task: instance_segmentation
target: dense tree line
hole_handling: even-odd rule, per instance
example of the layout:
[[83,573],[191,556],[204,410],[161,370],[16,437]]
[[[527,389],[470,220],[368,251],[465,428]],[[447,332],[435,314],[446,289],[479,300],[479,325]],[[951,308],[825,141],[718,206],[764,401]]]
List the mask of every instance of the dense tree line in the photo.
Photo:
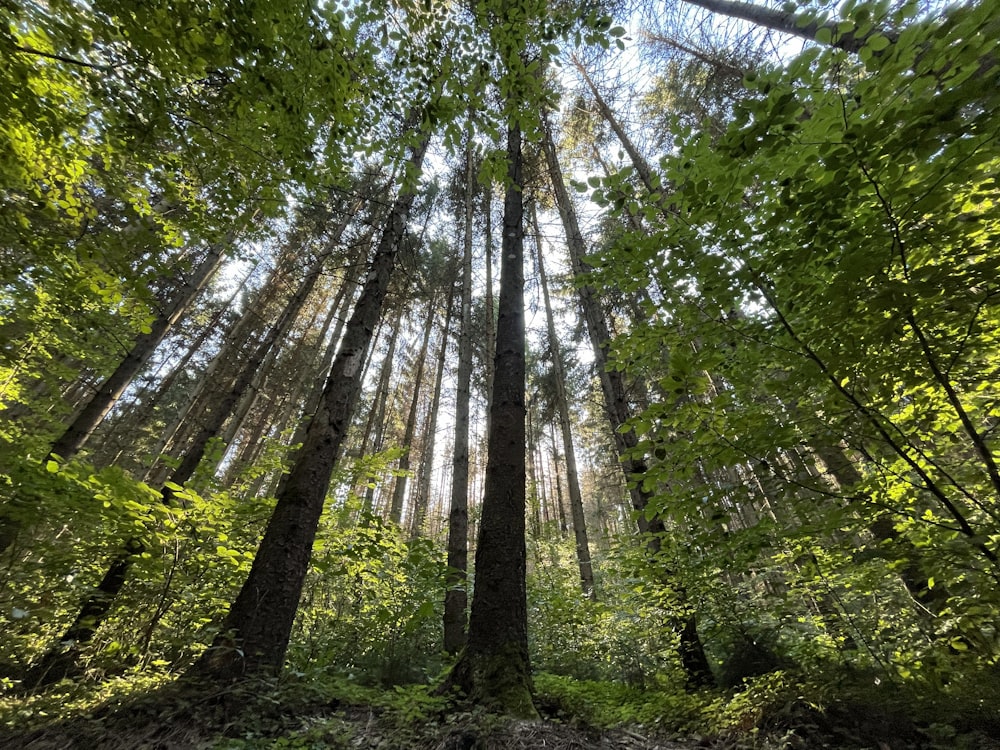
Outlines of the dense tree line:
[[935,8],[851,1],[831,13],[809,3],[782,9],[719,0],[626,6],[501,0],[470,3],[114,3],[4,6],[0,90],[5,99],[0,235],[0,621],[5,684],[23,693],[128,670],[214,685],[282,673],[354,673],[391,685],[442,674],[438,690],[511,715],[536,716],[534,675],[619,682],[701,696],[756,680],[764,692],[843,678],[969,697],[996,673],[1000,459],[998,455],[998,99],[1000,15],[987,3]]

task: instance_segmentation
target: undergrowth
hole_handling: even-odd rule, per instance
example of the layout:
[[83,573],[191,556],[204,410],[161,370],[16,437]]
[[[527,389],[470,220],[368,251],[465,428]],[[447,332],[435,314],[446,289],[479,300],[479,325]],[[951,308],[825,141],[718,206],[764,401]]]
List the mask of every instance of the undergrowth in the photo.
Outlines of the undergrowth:
[[[26,747],[59,750],[96,747],[124,750],[134,747],[210,748],[224,750],[367,747],[402,750],[444,747],[502,747],[517,724],[435,693],[433,685],[370,686],[348,676],[315,671],[221,688],[172,681],[169,674],[140,674],[89,684],[63,683],[47,693],[28,697],[6,696],[0,700],[0,745],[11,748]],[[805,681],[790,673],[778,671],[746,679],[739,689],[687,692],[677,685],[658,684],[641,687],[612,681],[584,680],[548,673],[535,675],[536,701],[545,720],[536,730],[556,733],[541,739],[550,744],[559,741],[559,732],[575,733],[565,742],[581,742],[580,737],[601,737],[605,747],[625,747],[609,738],[616,732],[701,746],[765,750],[775,749],[888,747],[933,750],[996,748],[987,737],[997,735],[997,723],[987,723],[992,710],[941,698],[934,706],[906,693],[858,683],[849,686]],[[514,746],[530,746],[531,738],[521,737]]]

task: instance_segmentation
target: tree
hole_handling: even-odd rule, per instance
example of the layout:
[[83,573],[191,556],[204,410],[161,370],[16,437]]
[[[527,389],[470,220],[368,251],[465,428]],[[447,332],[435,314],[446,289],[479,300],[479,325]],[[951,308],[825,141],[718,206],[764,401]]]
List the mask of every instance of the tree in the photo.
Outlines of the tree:
[[[266,362],[288,334],[292,324],[301,312],[332,252],[327,250],[314,259],[293,295],[286,303],[270,330],[242,364],[239,372],[229,388],[204,416],[201,428],[178,466],[160,492],[163,502],[170,504],[193,475],[204,458],[210,442],[218,436],[226,420],[230,418],[241,420],[244,416],[233,412]],[[127,578],[130,569],[136,557],[146,551],[146,543],[139,537],[131,537],[113,558],[106,573],[97,587],[84,601],[78,615],[57,644],[50,648],[30,671],[24,682],[34,687],[56,682],[70,674],[76,666],[82,647],[89,643],[97,629],[107,616]]]
[[399,465],[400,475],[396,477],[390,507],[389,518],[397,524],[401,524],[403,508],[406,493],[408,474],[410,467],[410,456],[417,422],[424,368],[426,363],[429,343],[434,321],[435,299],[433,295],[428,299],[426,318],[420,348],[416,355],[416,367],[413,377],[413,387],[402,442],[405,452],[400,458]]
[[[859,24],[851,23],[844,25],[803,14],[772,9],[765,6],[731,0],[682,0],[710,11],[745,20],[754,24],[810,40],[819,40],[850,52],[858,52],[876,31],[872,27],[868,11]],[[896,34],[892,34],[888,38],[893,41]]]
[[539,278],[545,310],[547,331],[552,359],[556,393],[557,409],[562,439],[573,528],[576,544],[576,551],[583,593],[589,597],[596,598],[593,569],[575,452],[571,430],[568,398],[566,391],[566,378],[563,370],[562,355],[556,333],[555,321],[550,298],[548,280],[546,275],[536,205],[532,203],[532,222],[535,232]]
[[465,643],[466,610],[468,602],[467,591],[469,462],[469,417],[472,364],[472,267],[473,165],[470,144],[466,150],[464,190],[464,223],[460,301],[459,358],[456,381],[455,426],[452,466],[452,483],[448,522],[446,589],[443,620],[443,647],[449,653],[457,653]]
[[507,181],[505,195],[497,347],[484,498],[475,561],[475,583],[466,645],[449,679],[477,703],[514,715],[534,716],[528,651],[525,579],[526,554],[525,543],[525,344],[523,294],[523,182],[520,126],[510,125],[507,135]]
[[415,538],[423,533],[426,514],[431,494],[431,477],[434,459],[438,419],[444,372],[449,348],[449,336],[453,314],[454,300],[454,271],[449,271],[451,282],[447,294],[445,318],[441,327],[440,340],[434,380],[434,386],[424,430],[424,437],[420,465],[417,475],[416,497],[414,503],[414,510],[410,527],[411,538]]
[[66,460],[72,457],[79,451],[101,421],[118,401],[124,391],[146,364],[156,349],[196,297],[205,287],[222,262],[228,243],[211,246],[188,278],[180,277],[178,289],[167,306],[151,324],[148,331],[139,336],[120,365],[100,386],[67,428],[52,444],[50,455]]
[[[600,380],[606,413],[631,499],[639,532],[647,538],[647,546],[654,560],[660,550],[660,537],[665,531],[662,519],[651,513],[652,490],[645,481],[648,465],[641,451],[639,437],[631,424],[633,416],[622,371],[612,366],[609,357],[611,338],[604,312],[594,287],[588,283],[578,286],[580,303],[594,354],[597,373]],[[550,180],[565,233],[572,271],[577,278],[589,280],[592,269],[586,261],[586,245],[576,217],[576,213],[566,188],[551,132],[551,125],[545,118],[542,145]],[[712,673],[698,632],[696,614],[687,603],[683,586],[674,584],[683,625],[679,633],[679,654],[690,684],[699,686],[713,683]],[[643,174],[649,175],[649,169],[612,117],[616,130],[637,159]]]
[[[223,622],[219,636],[188,673],[222,682],[258,672],[275,671],[282,667],[330,478],[348,429],[360,389],[360,375],[382,307],[399,249],[405,237],[406,221],[415,196],[413,187],[404,187],[394,201],[362,292],[345,329],[344,338],[333,362],[321,400],[269,522],[249,576]],[[430,138],[426,134],[412,148],[408,161],[413,173],[419,173]]]
[[[692,531],[698,548],[728,546],[751,566],[767,567],[769,557],[752,552],[751,536],[762,533],[786,546],[781,574],[819,594],[838,584],[839,607],[859,634],[867,631],[850,589],[857,577],[904,573],[917,593],[925,576],[944,586],[954,607],[965,609],[954,585],[977,587],[945,561],[961,559],[981,582],[996,577],[996,550],[981,543],[983,530],[993,527],[996,490],[987,416],[975,394],[993,343],[980,334],[992,305],[977,233],[968,226],[990,226],[992,210],[965,197],[985,187],[973,162],[992,163],[980,114],[996,105],[976,84],[989,65],[978,52],[958,53],[958,41],[989,21],[969,9],[937,20],[934,42],[922,36],[923,21],[914,21],[892,46],[875,34],[853,59],[834,49],[810,49],[785,70],[747,79],[756,94],[742,103],[721,137],[680,137],[678,154],[662,162],[673,205],[684,221],[660,214],[658,235],[645,250],[613,253],[625,278],[640,268],[659,267],[657,308],[670,316],[633,330],[618,342],[664,385],[663,400],[637,420],[649,450],[664,457],[648,474],[651,483],[696,464],[717,478],[707,483],[714,510]],[[849,490],[830,505],[828,488],[781,469],[788,455],[802,445],[811,446]],[[983,643],[976,608],[938,634],[937,647],[899,636],[899,652],[922,653]],[[704,513],[705,490],[690,486],[686,498],[675,490],[652,503],[686,523]],[[969,119],[922,134],[921,117],[956,105]],[[718,481],[726,475],[760,479],[763,490],[738,500],[738,488]],[[928,96],[894,97],[912,77]],[[713,202],[736,192],[742,200],[724,209]],[[809,548],[818,551],[814,565],[795,565]],[[926,621],[911,599],[899,609]],[[668,370],[664,372],[662,342],[669,346]],[[673,438],[680,433],[692,441],[682,446]]]

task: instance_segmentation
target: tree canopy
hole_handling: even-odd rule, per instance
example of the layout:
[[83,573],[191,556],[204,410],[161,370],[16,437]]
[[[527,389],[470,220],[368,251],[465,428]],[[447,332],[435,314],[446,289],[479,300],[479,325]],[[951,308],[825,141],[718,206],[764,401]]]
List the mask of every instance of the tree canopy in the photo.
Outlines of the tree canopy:
[[[499,738],[494,714],[604,728],[606,746],[637,747],[694,735],[738,747],[986,747],[998,737],[1000,565],[1000,182],[1000,12],[989,3],[927,4],[855,0],[835,6],[696,0],[625,4],[529,0],[326,2],[65,2],[0,4],[0,366],[0,738],[13,747],[75,738],[88,746],[346,747],[391,733],[387,748],[523,742],[524,723]],[[377,730],[330,706],[377,707]],[[539,742],[583,742],[548,723]],[[118,713],[96,708],[106,698],[127,705]]]

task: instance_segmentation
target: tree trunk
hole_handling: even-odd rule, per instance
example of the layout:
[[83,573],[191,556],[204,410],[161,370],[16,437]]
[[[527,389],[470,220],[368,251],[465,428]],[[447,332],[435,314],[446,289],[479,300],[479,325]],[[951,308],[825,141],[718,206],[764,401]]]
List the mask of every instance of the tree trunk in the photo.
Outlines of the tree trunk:
[[189,279],[184,279],[167,308],[150,324],[150,331],[139,335],[125,358],[116,369],[100,386],[97,391],[60,437],[53,442],[49,453],[65,460],[76,454],[148,361],[159,344],[196,297],[204,288],[222,261],[229,243],[212,245],[206,256],[194,270]]
[[[211,439],[217,435],[272,350],[287,333],[312,290],[328,257],[327,252],[316,259],[293,297],[289,302],[267,336],[244,364],[235,383],[210,412],[195,440],[161,492],[164,502],[171,502],[175,492],[173,486],[182,485],[189,481],[203,459]],[[38,665],[39,677],[35,682],[36,686],[50,684],[69,674],[80,654],[80,646],[88,642],[109,613],[128,576],[129,571],[137,555],[145,551],[146,545],[139,537],[128,540],[113,560],[101,584],[86,599],[76,620],[58,644],[44,655]],[[73,649],[62,648],[67,641],[75,644]],[[50,662],[54,664],[43,671]]]
[[410,538],[418,538],[422,532],[430,497],[430,484],[436,438],[437,422],[444,370],[447,361],[448,339],[453,310],[454,290],[454,278],[449,276],[448,298],[444,323],[441,332],[441,341],[436,366],[433,392],[425,427],[421,459],[417,478],[418,480],[413,514],[410,525]]
[[[543,493],[536,448],[535,433],[535,399],[526,402],[526,437],[527,441],[526,468],[526,500],[531,534],[537,541],[541,539],[542,519]],[[536,551],[539,545],[535,545]],[[564,517],[561,521],[565,523]]]
[[144,479],[149,484],[160,484],[164,483],[171,472],[158,461],[165,453],[177,458],[182,454],[184,445],[189,441],[197,423],[190,415],[204,412],[216,399],[215,388],[221,388],[220,383],[230,383],[235,376],[226,372],[240,359],[240,353],[260,331],[258,325],[260,320],[256,310],[263,309],[274,301],[284,281],[284,276],[279,269],[274,269],[256,293],[252,295],[241,315],[222,336],[223,345],[200,376],[197,384],[171,422],[164,430],[151,452],[152,458]]
[[[879,32],[878,28],[858,37],[851,33],[839,34],[838,23],[834,21],[819,21],[800,14],[786,12],[761,5],[731,0],[682,0],[688,3],[716,13],[748,21],[760,26],[813,41],[817,41],[817,35],[822,28],[830,32],[830,45],[855,54],[871,35]],[[883,30],[881,32],[893,40],[897,37],[894,33]]]
[[496,349],[496,335],[495,302],[493,274],[492,210],[492,201],[493,187],[491,183],[483,188],[484,234],[485,256],[485,313],[484,318],[486,329],[486,346],[484,354],[485,369],[486,409],[486,434],[490,432],[491,404],[495,367],[494,360]]
[[[568,525],[566,521],[564,509],[562,485],[558,470],[555,470],[555,476],[557,508],[561,534],[564,536],[568,534]],[[553,466],[557,467],[561,465],[562,461],[562,457],[558,451],[557,442],[553,426],[550,422],[549,427],[549,436],[551,448],[551,453]]]
[[[645,511],[653,494],[643,489],[641,478],[648,471],[645,461],[636,454],[638,439],[633,429],[622,430],[631,415],[622,371],[609,369],[607,351],[610,341],[607,323],[595,290],[590,285],[580,284],[578,291],[601,385],[609,424],[625,477],[640,533],[649,535],[650,554],[654,556],[659,549],[659,535],[665,531],[662,521],[656,517],[648,519]],[[543,121],[544,129],[542,146],[558,210],[565,230],[572,271],[577,278],[584,277],[592,269],[585,263],[586,245],[578,224],[574,207],[566,190],[547,116]],[[714,680],[699,636],[694,611],[688,610],[684,616],[684,625],[679,632],[680,642],[679,656],[691,687],[713,685]],[[678,597],[682,598],[682,591],[678,591]]]
[[[386,355],[382,362],[379,377],[360,446],[360,459],[368,454],[369,448],[372,455],[381,452],[384,446],[384,436],[387,408],[389,404],[389,385],[393,369],[402,313],[402,308],[400,308],[391,326],[392,330]],[[362,510],[363,515],[374,513],[374,498],[375,488],[374,483],[366,479],[365,495]]]
[[170,477],[170,483],[181,485],[189,481],[203,458],[211,440],[219,434],[227,418],[234,415],[234,410],[242,398],[246,395],[255,379],[259,377],[265,361],[272,355],[273,350],[283,342],[313,289],[330,255],[328,250],[315,259],[292,298],[285,305],[279,317],[266,337],[260,342],[240,368],[238,376],[228,391],[218,400],[213,402],[204,417],[204,421],[192,444],[188,447],[180,464]]
[[555,381],[557,406],[563,447],[568,489],[578,565],[583,593],[590,598],[595,599],[594,577],[587,533],[585,515],[572,436],[568,400],[561,351],[557,337],[546,272],[544,266],[541,238],[536,209],[532,203],[532,220],[535,231],[539,279],[542,292]]
[[537,717],[533,704],[527,633],[525,515],[525,343],[523,296],[523,185],[520,125],[510,125],[507,136],[508,176],[505,200],[496,363],[484,498],[476,554],[476,576],[466,648],[451,673],[450,682],[459,686],[472,701],[512,716]]
[[[340,286],[333,302],[331,311],[336,321],[329,339],[318,364],[313,363],[310,377],[316,377],[317,381],[311,389],[302,412],[306,416],[312,415],[318,407],[327,374],[331,366],[342,336],[345,323],[353,296],[354,287],[358,284],[358,270],[354,270],[361,258],[355,257]],[[297,445],[303,442],[309,419],[301,419],[290,441],[290,445]]]
[[[212,245],[204,259],[194,270],[189,279],[183,279],[168,307],[152,322],[149,332],[140,334],[123,360],[116,369],[100,386],[67,428],[51,445],[48,456],[68,460],[77,453],[145,365],[171,328],[205,286],[222,262],[228,243]],[[0,554],[7,550],[20,533],[25,509],[16,502],[11,505],[17,513],[8,515],[6,509],[0,517]]]
[[[414,189],[404,188],[395,200],[364,285],[334,361],[318,410],[309,425],[306,437],[278,500],[246,581],[223,622],[219,635],[186,674],[191,677],[203,677],[217,682],[238,679],[248,675],[279,671],[284,659],[330,480],[353,415],[361,386],[360,377],[381,312],[398,253],[405,236],[407,220],[414,198]],[[425,135],[409,156],[410,169],[419,174],[430,137]]]
[[472,150],[466,150],[466,184],[463,247],[458,370],[457,374],[451,496],[449,514],[446,586],[443,622],[445,652],[452,654],[458,653],[465,644],[465,631],[467,612],[468,520],[469,488],[469,418],[473,344],[471,326],[472,270]]
[[[348,271],[339,287],[318,341],[322,349],[321,354],[313,357],[313,361],[308,364],[300,390],[308,390],[304,404],[293,416],[296,426],[289,441],[289,446],[298,446],[303,442],[308,424],[308,416],[314,413],[318,406],[325,383],[326,375],[331,366],[343,332],[343,328],[353,296],[353,288],[357,282],[358,271],[353,266]],[[270,488],[266,496],[275,496],[281,492],[287,474],[281,472],[271,480]],[[297,454],[297,448],[288,453],[286,460],[292,464]],[[333,331],[327,340],[328,328],[334,320]],[[256,490],[252,489],[247,495],[251,497],[256,496]]]
[[417,355],[417,364],[413,379],[413,391],[405,425],[402,444],[406,451],[399,459],[398,468],[401,473],[395,480],[390,510],[390,521],[401,526],[403,508],[406,492],[412,444],[416,426],[423,374],[434,320],[435,300],[433,294],[428,302],[427,314],[420,349]]
[[90,642],[120,592],[136,555],[142,553],[146,547],[138,540],[130,540],[123,549],[115,556],[101,582],[85,601],[76,618],[58,642],[53,646],[29,669],[22,682],[24,689],[34,690],[60,681],[77,673],[84,646]]

